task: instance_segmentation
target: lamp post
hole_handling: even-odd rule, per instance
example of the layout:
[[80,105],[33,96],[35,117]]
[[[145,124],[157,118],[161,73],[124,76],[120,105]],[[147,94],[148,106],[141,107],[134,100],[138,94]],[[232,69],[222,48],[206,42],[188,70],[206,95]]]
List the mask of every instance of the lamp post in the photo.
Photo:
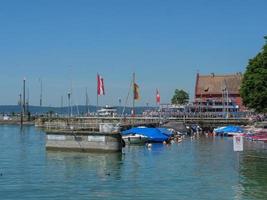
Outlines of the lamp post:
[[70,117],[71,116],[71,112],[70,107],[71,106],[70,103],[71,93],[69,91],[67,95],[68,95],[68,116]]

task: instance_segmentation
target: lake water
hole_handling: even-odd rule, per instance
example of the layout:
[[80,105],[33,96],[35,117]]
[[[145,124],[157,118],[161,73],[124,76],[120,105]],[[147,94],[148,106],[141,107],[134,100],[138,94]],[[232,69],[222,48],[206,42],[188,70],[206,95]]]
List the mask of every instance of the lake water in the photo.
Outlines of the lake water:
[[123,153],[98,154],[88,153],[53,152],[45,150],[45,133],[32,127],[25,127],[21,130],[19,126],[0,126],[0,199],[6,200],[13,199],[25,200],[32,199],[57,199],[61,200],[72,199],[166,199],[206,199],[210,200],[219,199],[246,199],[250,200],[257,199],[267,199],[267,153],[262,152],[246,151],[239,155],[233,151],[232,138],[202,138],[193,140],[187,139],[181,143],[168,146],[154,143],[151,149],[141,146],[131,146],[124,148]]

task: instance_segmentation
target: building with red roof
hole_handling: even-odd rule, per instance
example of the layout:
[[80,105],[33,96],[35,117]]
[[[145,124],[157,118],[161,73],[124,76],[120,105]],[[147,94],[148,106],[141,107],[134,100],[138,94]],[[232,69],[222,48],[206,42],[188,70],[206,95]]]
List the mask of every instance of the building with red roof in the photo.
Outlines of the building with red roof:
[[209,75],[200,75],[198,72],[196,76],[195,93],[195,105],[202,111],[242,111],[244,108],[240,94],[240,88],[242,80],[242,74],[238,73],[229,75],[216,75],[213,73]]

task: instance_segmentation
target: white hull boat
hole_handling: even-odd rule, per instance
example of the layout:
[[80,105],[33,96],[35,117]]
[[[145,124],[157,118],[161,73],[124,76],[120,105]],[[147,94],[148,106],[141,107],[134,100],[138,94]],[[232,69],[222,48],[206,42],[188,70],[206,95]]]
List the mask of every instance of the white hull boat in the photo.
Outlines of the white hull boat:
[[144,136],[145,135],[136,134],[132,134],[130,135],[122,136],[122,139],[126,142],[124,143],[133,144],[143,144],[147,142],[148,141],[148,137]]

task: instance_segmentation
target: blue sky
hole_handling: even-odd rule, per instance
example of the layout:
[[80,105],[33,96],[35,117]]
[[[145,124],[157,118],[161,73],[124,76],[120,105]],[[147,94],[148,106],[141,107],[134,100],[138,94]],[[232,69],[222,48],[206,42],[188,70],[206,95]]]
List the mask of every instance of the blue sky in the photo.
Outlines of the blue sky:
[[141,90],[141,99],[136,105],[155,104],[155,91],[158,87],[161,94],[162,102],[169,103],[175,88],[187,90],[193,99],[195,79],[197,69],[202,74],[226,74],[244,71],[249,58],[254,57],[264,44],[263,36],[267,34],[267,0],[230,0],[226,1],[212,0],[206,1],[202,0],[196,1],[160,0],[37,0],[17,1],[13,0],[0,0],[0,7],[0,89],[1,95],[0,104],[16,104],[20,93],[23,77],[26,77],[30,93],[30,103],[38,106],[40,85],[38,80],[41,76],[43,81],[44,101],[45,105],[59,106],[62,94],[66,105],[67,92],[72,82],[73,88],[73,104],[85,104],[85,88],[87,87],[91,104],[96,104],[96,73],[99,72],[105,78],[106,96],[100,98],[100,104],[118,105],[118,98],[126,99],[132,73],[136,72],[136,78]]

